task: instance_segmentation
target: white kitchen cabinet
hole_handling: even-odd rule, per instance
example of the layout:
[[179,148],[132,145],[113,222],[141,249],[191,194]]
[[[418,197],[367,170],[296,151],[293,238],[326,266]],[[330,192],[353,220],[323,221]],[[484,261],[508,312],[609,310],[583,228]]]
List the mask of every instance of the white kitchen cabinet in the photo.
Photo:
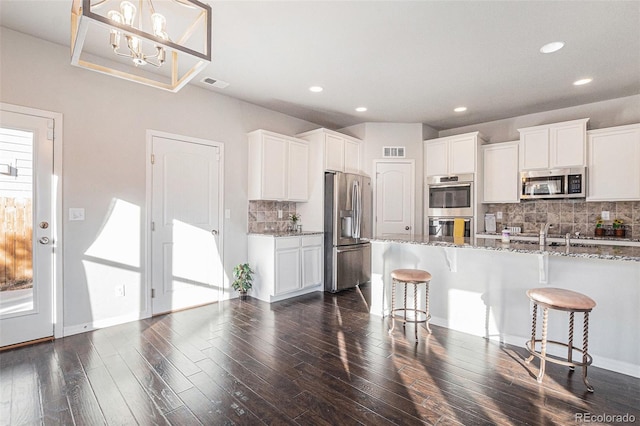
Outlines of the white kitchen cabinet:
[[352,173],[362,173],[361,160],[362,154],[361,141],[355,138],[333,131],[323,128],[296,135],[300,138],[323,147],[323,156],[322,161],[324,166],[324,170]]
[[584,167],[586,163],[586,129],[588,118],[570,121],[519,129],[520,135],[520,171],[555,168]]
[[273,200],[306,201],[308,197],[308,181],[309,147],[306,141],[283,135],[263,130],[257,130],[248,134],[249,143],[248,152],[248,200]]
[[309,149],[307,141],[289,140],[288,148],[287,183],[288,190],[287,199],[291,201],[307,201],[309,194],[308,174],[309,156]]
[[301,287],[306,288],[317,286],[323,284],[323,243],[321,234],[312,236],[302,237],[301,248],[301,264],[302,268],[301,275]]
[[483,139],[478,132],[464,134],[424,141],[424,154],[425,176],[454,175],[472,173],[476,173],[476,168],[477,150]]
[[345,164],[344,139],[335,135],[328,134],[324,135],[325,140],[324,145],[325,170],[344,171]]
[[347,173],[360,173],[361,171],[360,156],[361,158],[360,149],[361,143],[348,139],[344,139],[344,171]]
[[519,202],[519,184],[518,155],[519,141],[513,141],[482,146],[482,153],[484,173],[483,178],[483,203],[515,203]]
[[300,246],[300,237],[281,237],[275,239],[275,282],[274,295],[280,295],[295,291],[301,288],[301,275]]
[[250,234],[248,240],[248,261],[255,273],[253,287],[249,294],[261,300],[272,302],[323,289],[323,234],[276,237],[272,235]]
[[587,201],[621,201],[640,200],[640,124],[629,125],[588,131]]

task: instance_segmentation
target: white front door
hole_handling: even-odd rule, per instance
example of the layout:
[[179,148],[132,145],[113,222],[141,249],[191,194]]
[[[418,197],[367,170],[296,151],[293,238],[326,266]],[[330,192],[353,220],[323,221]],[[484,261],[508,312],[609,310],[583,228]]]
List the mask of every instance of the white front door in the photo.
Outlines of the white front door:
[[392,234],[414,235],[414,201],[415,197],[414,184],[414,167],[413,162],[407,161],[377,161],[375,165],[376,179],[376,235],[381,236]]
[[53,249],[52,216],[53,134],[53,119],[2,110],[0,116],[0,347],[53,336],[53,266],[52,261]]
[[152,171],[151,211],[152,217],[151,260],[152,313],[157,314],[218,301],[223,290],[222,235],[220,216],[222,186],[221,146],[194,143],[192,139],[151,135]]

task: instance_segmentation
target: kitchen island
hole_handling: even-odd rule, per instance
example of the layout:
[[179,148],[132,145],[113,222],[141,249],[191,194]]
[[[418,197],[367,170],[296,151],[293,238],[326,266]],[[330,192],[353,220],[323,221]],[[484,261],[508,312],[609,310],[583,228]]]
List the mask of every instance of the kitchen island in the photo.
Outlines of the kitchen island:
[[[433,324],[523,347],[531,332],[531,304],[525,293],[528,289],[538,287],[559,287],[583,293],[595,300],[597,304],[590,316],[589,351],[593,357],[593,365],[640,378],[640,246],[589,245],[553,246],[517,241],[506,243],[493,239],[463,239],[423,237],[383,236],[372,240],[372,297],[370,313],[383,316],[388,313],[391,297],[389,272],[399,268],[414,268],[428,270],[433,276],[430,287],[430,308]],[[549,312],[549,340],[567,341],[568,320],[566,312]],[[582,342],[582,314],[576,316],[575,342]],[[414,303],[409,294],[408,304]],[[564,350],[556,355],[566,356]]]

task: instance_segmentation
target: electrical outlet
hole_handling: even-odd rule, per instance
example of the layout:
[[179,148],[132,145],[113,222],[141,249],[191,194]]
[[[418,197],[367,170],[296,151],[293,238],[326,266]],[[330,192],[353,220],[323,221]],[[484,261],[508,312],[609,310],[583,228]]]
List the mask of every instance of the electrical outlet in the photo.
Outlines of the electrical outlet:
[[496,212],[496,218],[497,220],[501,220],[503,217],[503,213],[501,211],[497,211],[499,212]]
[[601,218],[604,220],[610,220],[610,212],[608,211],[602,211],[601,214]]
[[282,219],[283,217],[283,211],[282,209],[278,209],[277,212],[278,219]]
[[125,295],[125,287],[124,285],[120,285],[115,287],[115,295],[118,297],[124,297]]

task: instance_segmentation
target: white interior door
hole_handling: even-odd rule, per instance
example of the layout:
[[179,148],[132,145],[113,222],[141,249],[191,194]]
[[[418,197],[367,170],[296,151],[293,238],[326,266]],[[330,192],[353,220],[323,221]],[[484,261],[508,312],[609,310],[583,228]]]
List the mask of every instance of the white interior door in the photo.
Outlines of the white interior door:
[[53,119],[2,110],[0,114],[0,326],[0,347],[53,336],[53,238],[52,227]]
[[221,191],[221,147],[207,145],[153,135],[151,140],[152,162],[152,193],[151,197],[152,211],[151,252],[152,313],[157,314],[218,301],[223,288],[222,239],[220,221]]
[[394,234],[414,235],[414,202],[415,198],[414,183],[414,166],[412,162],[396,161],[392,162],[376,162],[376,235],[380,236]]

